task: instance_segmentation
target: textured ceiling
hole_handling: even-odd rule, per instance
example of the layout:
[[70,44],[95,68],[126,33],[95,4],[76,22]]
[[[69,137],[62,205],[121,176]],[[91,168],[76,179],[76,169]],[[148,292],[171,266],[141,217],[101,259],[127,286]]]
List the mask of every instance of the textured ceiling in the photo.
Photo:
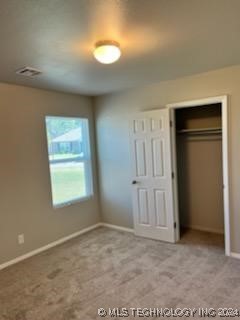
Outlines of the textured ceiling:
[[[236,64],[240,64],[240,43],[239,39],[240,29],[240,0],[0,0],[0,81],[56,90],[93,95],[102,94],[163,80],[167,80]],[[110,65],[102,65],[95,61],[92,55],[92,50],[96,41],[110,39],[120,42],[122,49],[122,57],[117,63]],[[31,66],[42,70],[43,74],[35,78],[25,78],[15,74],[15,70],[24,66]]]

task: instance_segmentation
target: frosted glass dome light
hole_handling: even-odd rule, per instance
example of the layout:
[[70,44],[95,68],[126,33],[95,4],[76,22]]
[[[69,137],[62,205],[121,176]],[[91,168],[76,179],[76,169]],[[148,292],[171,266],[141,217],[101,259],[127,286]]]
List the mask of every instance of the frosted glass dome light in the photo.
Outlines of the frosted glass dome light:
[[114,41],[101,41],[96,43],[95,48],[93,54],[97,61],[104,64],[110,64],[115,62],[120,58],[121,54],[121,52],[120,47],[118,43]]

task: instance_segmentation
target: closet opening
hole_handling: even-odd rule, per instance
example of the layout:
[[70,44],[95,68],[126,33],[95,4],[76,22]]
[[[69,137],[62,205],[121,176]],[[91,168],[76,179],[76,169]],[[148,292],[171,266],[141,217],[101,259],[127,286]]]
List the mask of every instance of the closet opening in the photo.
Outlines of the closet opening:
[[174,175],[173,184],[175,203],[176,240],[191,242],[198,244],[204,243],[208,245],[224,246],[226,255],[230,255],[228,193],[227,145],[227,135],[226,106],[220,98],[212,102],[195,103],[179,104],[171,106],[172,110],[173,161]]

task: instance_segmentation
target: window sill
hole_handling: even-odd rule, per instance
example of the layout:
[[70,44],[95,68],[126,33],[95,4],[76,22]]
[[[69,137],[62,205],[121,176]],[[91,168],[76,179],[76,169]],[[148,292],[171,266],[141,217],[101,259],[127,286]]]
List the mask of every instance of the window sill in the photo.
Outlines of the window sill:
[[85,202],[93,198],[94,195],[93,194],[91,195],[80,198],[75,199],[62,203],[55,205],[52,206],[54,207],[52,208],[57,209],[65,207],[70,206],[77,203]]

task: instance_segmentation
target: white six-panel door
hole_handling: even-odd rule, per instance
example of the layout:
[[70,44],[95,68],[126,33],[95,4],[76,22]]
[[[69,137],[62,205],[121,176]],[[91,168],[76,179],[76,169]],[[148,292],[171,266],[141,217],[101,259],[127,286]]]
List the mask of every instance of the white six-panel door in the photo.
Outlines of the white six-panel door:
[[168,109],[161,109],[147,112],[143,112],[134,117],[130,124],[131,145],[133,166],[132,188],[133,200],[133,209],[135,234],[141,236],[171,242],[175,242],[174,227],[173,193],[172,184],[171,151],[170,140],[170,118]]

